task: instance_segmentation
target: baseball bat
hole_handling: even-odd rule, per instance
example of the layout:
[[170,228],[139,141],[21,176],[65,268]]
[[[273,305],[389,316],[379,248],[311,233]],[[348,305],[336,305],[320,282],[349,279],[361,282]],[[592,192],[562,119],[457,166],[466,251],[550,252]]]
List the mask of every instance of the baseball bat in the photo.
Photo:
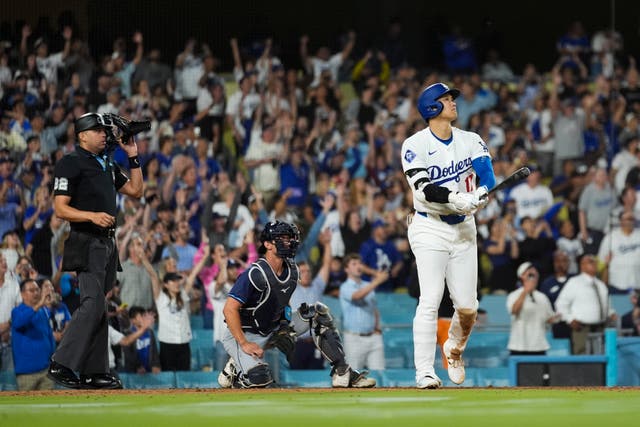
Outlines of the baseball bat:
[[529,176],[531,172],[529,168],[525,166],[519,169],[509,176],[504,180],[491,189],[485,197],[494,193],[502,190],[512,186]]

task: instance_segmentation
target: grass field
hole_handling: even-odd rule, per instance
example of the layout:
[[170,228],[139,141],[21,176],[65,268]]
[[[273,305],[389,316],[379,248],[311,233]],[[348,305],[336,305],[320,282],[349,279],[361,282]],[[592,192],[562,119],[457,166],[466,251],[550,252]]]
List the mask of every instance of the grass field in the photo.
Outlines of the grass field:
[[67,391],[25,394],[12,392],[0,393],[0,427],[59,426],[112,427],[209,426],[281,426],[294,425],[303,427],[322,426],[457,426],[508,426],[512,427],[535,426],[636,426],[640,407],[640,389],[530,389],[508,388],[484,389],[472,388],[431,390],[399,389],[344,390],[294,389],[249,391],[209,390],[180,390],[101,392],[87,392]]

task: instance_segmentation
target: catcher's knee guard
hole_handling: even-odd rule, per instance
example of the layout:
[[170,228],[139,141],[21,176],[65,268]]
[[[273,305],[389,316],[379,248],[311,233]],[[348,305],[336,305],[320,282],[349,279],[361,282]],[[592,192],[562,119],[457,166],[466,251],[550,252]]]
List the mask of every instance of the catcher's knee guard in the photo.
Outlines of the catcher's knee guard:
[[333,365],[344,365],[344,352],[341,339],[336,329],[331,315],[327,306],[319,302],[315,303],[315,314],[310,318],[313,340],[316,346],[327,360]]
[[265,387],[274,382],[269,365],[265,364],[258,364],[258,365],[248,370],[247,372],[240,375],[237,380],[237,388],[258,388]]

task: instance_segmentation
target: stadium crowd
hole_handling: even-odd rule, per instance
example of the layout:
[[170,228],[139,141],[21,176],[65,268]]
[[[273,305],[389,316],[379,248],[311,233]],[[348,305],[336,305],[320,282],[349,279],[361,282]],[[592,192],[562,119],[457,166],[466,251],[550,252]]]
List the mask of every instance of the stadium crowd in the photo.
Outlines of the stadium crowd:
[[[640,83],[635,58],[624,50],[622,35],[604,28],[588,34],[577,21],[558,39],[555,65],[547,71],[528,63],[523,70],[513,70],[495,48],[475,49],[473,41],[456,32],[443,39],[444,68],[436,69],[411,65],[393,32],[377,48],[360,42],[355,32],[347,33],[338,52],[304,35],[299,38],[300,64],[286,64],[277,57],[277,40],[263,39],[258,50],[245,48],[237,39],[228,40],[234,61],[233,70],[218,70],[219,60],[204,41],[189,39],[175,59],[166,59],[159,48],[146,46],[142,32],[113,42],[113,53],[94,59],[87,43],[70,25],[48,34],[23,26],[20,40],[7,40],[0,51],[0,350],[0,369],[26,373],[44,369],[48,354],[36,360],[14,351],[19,348],[29,354],[53,351],[48,339],[19,332],[11,311],[48,279],[55,289],[28,303],[49,317],[53,340],[57,342],[78,303],[77,281],[71,273],[60,271],[62,248],[69,225],[55,217],[52,206],[53,167],[58,159],[75,148],[74,119],[87,112],[112,113],[136,120],[151,120],[152,130],[136,137],[146,185],[142,201],[121,197],[116,237],[122,265],[117,286],[109,297],[111,326],[126,335],[145,329],[126,362],[116,350],[117,367],[135,372],[155,372],[175,366],[156,354],[156,342],[183,344],[192,336],[187,316],[171,327],[162,325],[162,312],[158,334],[140,320],[159,297],[179,299],[178,307],[203,316],[205,328],[220,327],[219,306],[236,275],[257,258],[256,238],[265,222],[279,220],[298,224],[304,240],[295,260],[305,266],[308,282],[318,270],[323,293],[336,297],[347,277],[341,260],[350,253],[360,254],[365,280],[370,281],[380,269],[388,272],[375,292],[403,292],[416,266],[406,238],[407,215],[412,213],[411,192],[401,169],[399,150],[404,139],[426,126],[416,109],[416,98],[425,86],[443,80],[460,89],[457,126],[480,134],[489,148],[498,182],[524,164],[534,171],[525,182],[496,196],[478,215],[480,286],[484,293],[508,293],[517,289],[517,266],[530,261],[540,274],[540,288],[554,303],[559,287],[545,287],[545,279],[555,279],[557,253],[567,255],[566,277],[577,273],[581,254],[597,255],[597,273],[612,293],[640,293]],[[635,308],[626,326],[640,331],[640,309]],[[128,168],[126,155],[118,147],[112,155],[124,170]],[[188,369],[187,358],[178,366]]]

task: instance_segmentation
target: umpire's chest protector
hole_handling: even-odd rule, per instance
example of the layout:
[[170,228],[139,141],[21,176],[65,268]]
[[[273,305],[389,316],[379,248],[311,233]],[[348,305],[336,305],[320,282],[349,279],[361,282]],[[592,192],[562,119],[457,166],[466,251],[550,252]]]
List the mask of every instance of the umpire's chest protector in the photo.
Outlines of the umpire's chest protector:
[[266,260],[260,259],[250,267],[249,276],[250,283],[260,295],[254,308],[245,306],[241,312],[241,317],[243,328],[251,330],[265,336],[272,332],[283,316],[284,311],[297,285],[299,275],[297,267],[293,262],[285,259],[285,270],[282,278],[278,277]]

